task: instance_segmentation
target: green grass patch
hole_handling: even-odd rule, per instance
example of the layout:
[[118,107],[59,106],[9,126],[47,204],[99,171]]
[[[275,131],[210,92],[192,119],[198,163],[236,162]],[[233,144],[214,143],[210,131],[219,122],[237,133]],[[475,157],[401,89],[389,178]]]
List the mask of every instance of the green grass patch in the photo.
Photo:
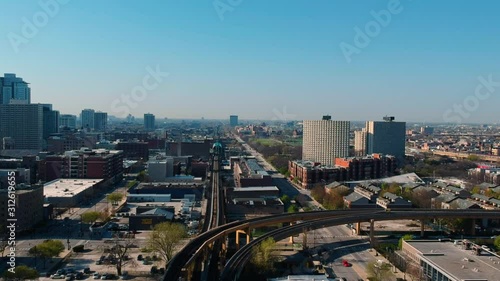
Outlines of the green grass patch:
[[268,138],[261,138],[259,139],[255,139],[254,141],[259,144],[265,146],[272,146],[279,145],[280,143],[280,142],[274,139]]

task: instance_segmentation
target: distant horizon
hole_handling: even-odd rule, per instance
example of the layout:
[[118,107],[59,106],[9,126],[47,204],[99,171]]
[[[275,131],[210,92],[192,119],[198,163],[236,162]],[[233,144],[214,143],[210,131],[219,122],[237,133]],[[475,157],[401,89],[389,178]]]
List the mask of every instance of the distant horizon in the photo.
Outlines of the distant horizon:
[[[437,125],[461,126],[464,125],[500,125],[499,123],[463,123],[459,124],[439,122],[427,122],[407,121],[395,120],[395,122],[403,122],[414,125],[416,124],[420,124],[423,126],[430,124]],[[203,118],[205,119],[197,118],[181,118],[175,117],[171,118],[167,117],[159,117],[155,115],[155,121],[167,119],[167,120],[186,121],[227,121],[229,124],[229,117],[224,119],[225,118]],[[239,122],[254,122],[252,121],[261,122],[279,122],[283,123],[292,122],[302,122],[307,119],[301,120],[288,120],[286,121],[278,120],[254,119],[243,119],[239,117]],[[382,120],[333,120],[336,121],[348,121],[352,123],[363,123],[369,121],[384,121]],[[126,118],[116,117],[117,116],[108,115],[108,119],[111,117],[121,120],[126,120]],[[144,119],[142,115],[140,117],[131,115],[137,120],[141,120]],[[320,118],[313,120],[322,120]],[[311,120],[310,118],[306,120]]]

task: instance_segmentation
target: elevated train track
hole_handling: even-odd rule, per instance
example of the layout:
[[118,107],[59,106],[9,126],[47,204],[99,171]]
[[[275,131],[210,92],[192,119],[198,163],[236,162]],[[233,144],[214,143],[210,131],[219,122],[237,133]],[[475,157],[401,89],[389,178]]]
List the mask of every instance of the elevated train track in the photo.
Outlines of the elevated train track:
[[[376,212],[372,209],[358,210],[320,211],[275,215],[261,218],[257,218],[229,223],[209,230],[201,234],[185,246],[169,263],[163,280],[168,281],[179,280],[179,278],[184,277],[189,269],[190,264],[213,242],[239,230],[245,230],[282,223],[290,223],[300,221],[305,221],[302,223],[279,229],[267,234],[278,239],[284,239],[291,235],[302,232],[306,229],[310,230],[335,225],[374,220],[424,219],[441,218],[491,218],[500,219],[500,211],[468,210],[456,210],[416,209],[401,210],[389,212]],[[226,265],[222,275],[223,280],[230,280],[239,273],[234,271],[234,266],[240,266],[248,260],[249,249],[258,243],[260,238],[244,247],[237,252]]]

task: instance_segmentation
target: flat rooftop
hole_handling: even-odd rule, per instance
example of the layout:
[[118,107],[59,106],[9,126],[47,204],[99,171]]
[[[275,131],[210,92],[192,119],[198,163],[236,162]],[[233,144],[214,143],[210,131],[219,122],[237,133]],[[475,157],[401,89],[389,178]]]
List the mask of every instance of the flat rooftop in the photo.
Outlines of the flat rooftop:
[[49,182],[44,185],[44,195],[47,199],[47,197],[72,197],[82,192],[103,181],[103,179],[58,179],[53,181]]
[[419,183],[423,184],[424,182],[417,174],[413,173],[406,173],[408,174],[404,174],[391,177],[376,179],[365,180],[359,181],[350,181],[345,183],[349,183],[354,184],[369,182],[374,182],[397,183],[401,184],[412,183]]
[[249,187],[237,188],[233,188],[233,192],[244,192],[261,191],[279,191],[279,188],[275,186],[264,186],[260,187]]
[[477,256],[470,250],[464,250],[461,243],[455,246],[453,242],[425,241],[405,241],[422,254],[422,259],[454,277],[458,280],[499,280],[500,272],[500,258],[483,251],[481,255]]

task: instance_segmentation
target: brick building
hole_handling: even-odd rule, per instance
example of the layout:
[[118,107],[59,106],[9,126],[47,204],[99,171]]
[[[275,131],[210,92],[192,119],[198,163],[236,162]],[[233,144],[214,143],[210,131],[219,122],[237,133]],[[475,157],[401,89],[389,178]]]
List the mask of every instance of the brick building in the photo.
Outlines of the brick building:
[[396,158],[392,156],[377,154],[367,156],[363,157],[335,158],[335,166],[320,165],[321,163],[306,161],[289,161],[289,165],[288,169],[290,173],[290,177],[299,181],[303,188],[310,188],[319,183],[330,183],[336,181],[341,181],[362,180],[389,177],[394,175],[396,167]]
[[61,178],[90,179],[104,179],[106,185],[118,182],[122,179],[123,171],[123,152],[118,150],[90,149],[83,149],[79,150],[68,151],[63,155],[56,155],[48,156],[39,162],[39,179],[46,182]]
[[116,145],[116,149],[119,150],[123,151],[124,158],[134,160],[145,160],[149,159],[149,146],[148,142],[136,141],[128,141],[126,142],[118,142]]

